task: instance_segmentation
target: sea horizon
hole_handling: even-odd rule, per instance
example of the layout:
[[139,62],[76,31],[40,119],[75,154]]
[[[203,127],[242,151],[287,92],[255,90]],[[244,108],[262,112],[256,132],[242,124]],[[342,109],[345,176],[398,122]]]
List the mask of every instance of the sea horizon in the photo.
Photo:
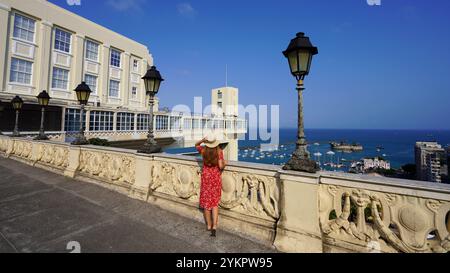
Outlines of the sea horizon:
[[[444,147],[450,145],[450,130],[432,129],[329,129],[323,128],[317,129],[307,128],[305,132],[308,147],[311,157],[322,164],[331,162],[336,163],[348,162],[346,169],[351,162],[359,161],[364,158],[373,157],[381,157],[390,162],[393,168],[399,168],[403,165],[408,164],[414,164],[414,147],[416,142],[421,141],[436,141]],[[282,165],[286,163],[295,148],[296,134],[297,128],[279,128],[279,142],[275,150],[263,152],[261,150],[261,144],[269,144],[271,141],[252,140],[248,140],[249,130],[244,139],[239,139],[239,161],[255,162],[278,165]],[[334,151],[331,148],[329,143],[333,141],[342,141],[350,143],[357,143],[363,145],[363,151],[350,153]],[[333,151],[334,155],[328,155],[329,151]],[[324,169],[333,170],[325,166]]]

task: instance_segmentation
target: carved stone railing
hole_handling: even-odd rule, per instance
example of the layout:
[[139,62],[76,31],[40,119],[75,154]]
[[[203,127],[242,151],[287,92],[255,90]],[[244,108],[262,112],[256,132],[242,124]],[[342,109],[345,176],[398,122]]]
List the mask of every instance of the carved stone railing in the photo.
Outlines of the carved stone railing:
[[[375,179],[369,183],[365,182],[363,177],[354,176],[350,181],[349,176],[325,175],[321,178],[321,184],[319,189],[320,217],[320,224],[323,234],[324,242],[330,250],[336,250],[366,252],[405,252],[409,253],[422,252],[450,252],[450,237],[447,224],[450,210],[450,189],[444,185],[432,183],[415,182],[406,180],[390,180],[381,178]],[[342,180],[343,177],[347,179],[343,184]]]
[[[222,176],[222,198],[220,204],[220,227],[267,244],[273,244],[278,250],[287,252],[450,252],[450,186],[436,183],[323,172],[312,174],[282,170],[274,165],[237,162],[229,162]],[[201,171],[201,162],[194,157],[163,154],[146,155],[123,149],[90,145],[78,146],[52,141],[36,141],[24,138],[12,138],[0,135],[0,153],[7,157],[68,176],[76,179],[93,183],[118,191],[131,197],[145,201],[188,217],[204,221],[198,205]]]

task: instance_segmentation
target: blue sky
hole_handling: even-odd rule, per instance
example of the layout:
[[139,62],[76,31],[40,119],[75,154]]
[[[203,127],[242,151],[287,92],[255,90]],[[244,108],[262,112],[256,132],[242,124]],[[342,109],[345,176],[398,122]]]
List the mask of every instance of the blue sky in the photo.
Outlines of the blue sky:
[[161,87],[159,95],[162,106],[172,107],[177,104],[193,105],[193,96],[203,96],[204,102],[209,102],[211,89],[225,85],[225,65],[228,65],[228,84],[240,89],[240,103],[244,105],[253,104],[280,105],[280,127],[295,127],[297,116],[295,81],[290,74],[286,60],[281,53],[298,31],[304,32],[319,49],[319,54],[315,56],[310,74],[305,80],[304,108],[305,112],[305,127],[311,128],[431,129],[450,129],[450,15],[450,0],[381,0],[381,6],[369,6],[365,0],[258,0],[221,0],[161,1],[151,0],[81,0],[81,6],[69,6],[65,0],[50,0],[58,5],[142,43],[148,46],[158,68],[166,80]]

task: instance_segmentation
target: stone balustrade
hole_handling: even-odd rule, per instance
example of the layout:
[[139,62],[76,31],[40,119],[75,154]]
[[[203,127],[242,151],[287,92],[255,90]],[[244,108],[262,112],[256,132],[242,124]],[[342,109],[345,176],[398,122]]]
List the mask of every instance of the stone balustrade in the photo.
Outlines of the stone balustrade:
[[[220,225],[225,229],[276,247],[285,252],[450,252],[449,218],[450,210],[450,186],[426,182],[363,176],[328,172],[314,174],[286,171],[272,165],[238,162],[230,162],[223,174],[222,199],[220,203]],[[201,169],[201,162],[194,157],[163,154],[146,155],[123,149],[97,146],[76,146],[54,141],[38,141],[0,136],[0,151],[4,156],[77,179],[97,184],[175,212],[183,216],[203,220],[198,204]]]

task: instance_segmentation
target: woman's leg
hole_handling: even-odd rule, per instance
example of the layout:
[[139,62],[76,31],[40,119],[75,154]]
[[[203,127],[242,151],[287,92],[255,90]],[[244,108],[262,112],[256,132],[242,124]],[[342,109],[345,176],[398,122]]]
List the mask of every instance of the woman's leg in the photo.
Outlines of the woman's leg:
[[212,227],[213,229],[217,229],[218,223],[218,207],[214,207],[213,209],[212,207],[212,220],[213,222]]
[[205,222],[207,226],[207,228],[209,231],[212,227],[211,210],[205,209],[204,210],[204,214]]

